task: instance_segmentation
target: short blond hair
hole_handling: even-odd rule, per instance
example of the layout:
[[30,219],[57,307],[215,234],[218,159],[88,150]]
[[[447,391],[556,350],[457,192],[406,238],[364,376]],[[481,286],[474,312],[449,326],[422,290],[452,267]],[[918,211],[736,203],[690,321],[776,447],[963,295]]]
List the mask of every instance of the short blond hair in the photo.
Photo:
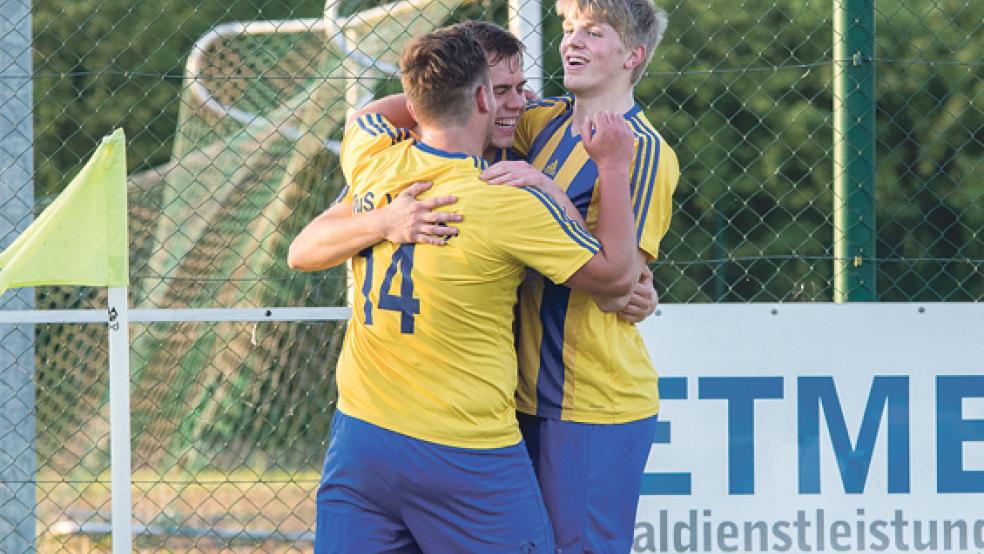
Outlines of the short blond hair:
[[632,83],[636,84],[641,78],[663,36],[668,24],[668,17],[665,11],[655,6],[651,0],[558,0],[556,4],[557,14],[563,18],[573,14],[582,14],[595,18],[612,26],[616,31],[625,45],[630,48],[642,45],[646,52],[646,60],[632,71]]

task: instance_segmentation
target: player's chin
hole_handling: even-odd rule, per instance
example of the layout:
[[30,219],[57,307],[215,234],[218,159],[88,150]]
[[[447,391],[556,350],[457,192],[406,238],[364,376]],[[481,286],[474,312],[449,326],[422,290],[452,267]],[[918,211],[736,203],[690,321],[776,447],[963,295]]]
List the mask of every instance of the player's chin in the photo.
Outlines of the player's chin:
[[497,128],[493,132],[491,144],[496,148],[510,148],[513,146],[515,137],[515,129],[513,128],[506,130]]
[[575,75],[565,74],[563,81],[564,88],[575,94],[586,91],[592,88],[592,83],[587,79],[583,78],[583,76],[579,74]]

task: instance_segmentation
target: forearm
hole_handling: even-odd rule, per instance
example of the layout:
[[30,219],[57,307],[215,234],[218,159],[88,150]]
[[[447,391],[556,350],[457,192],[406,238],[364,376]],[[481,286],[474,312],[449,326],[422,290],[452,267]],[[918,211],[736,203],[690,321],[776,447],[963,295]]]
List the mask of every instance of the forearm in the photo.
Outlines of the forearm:
[[647,254],[640,249],[636,249],[636,263],[637,281],[629,293],[621,296],[593,295],[593,299],[600,310],[607,313],[612,312],[620,312],[633,302],[640,304],[647,308],[653,299],[649,295],[652,283],[652,275],[646,264]]
[[623,296],[630,293],[638,275],[635,271],[635,257],[636,245],[633,214],[630,205],[630,192],[629,171],[634,144],[634,136],[622,115],[602,110],[583,121],[580,132],[583,146],[598,168],[598,192],[600,196],[598,207],[598,221],[594,232],[601,245],[601,250],[568,280],[569,285],[589,293],[610,296]]
[[599,176],[601,191],[601,197],[598,204],[598,220],[594,234],[601,244],[601,250],[580,270],[566,283],[571,287],[580,289],[590,294],[611,297],[622,297],[631,293],[637,274],[634,270],[634,259],[635,245],[634,228],[629,196],[629,180],[627,168],[612,168],[604,170],[599,166]]
[[620,296],[593,295],[593,299],[595,303],[602,312],[609,313],[617,312],[623,309],[629,302],[634,292],[630,292],[624,295]]
[[629,292],[637,277],[635,258],[636,246],[634,232],[634,219],[630,204],[628,167],[619,166],[606,168],[599,167],[599,178],[602,194],[598,206],[598,220],[594,234],[602,245],[602,249],[599,253],[606,261],[607,272],[602,278],[624,284],[624,293],[615,296],[621,296]]
[[382,212],[378,210],[353,215],[344,211],[337,205],[322,214],[303,229],[290,245],[288,255],[288,265],[294,269],[306,272],[323,270],[343,263],[363,250],[385,239]]

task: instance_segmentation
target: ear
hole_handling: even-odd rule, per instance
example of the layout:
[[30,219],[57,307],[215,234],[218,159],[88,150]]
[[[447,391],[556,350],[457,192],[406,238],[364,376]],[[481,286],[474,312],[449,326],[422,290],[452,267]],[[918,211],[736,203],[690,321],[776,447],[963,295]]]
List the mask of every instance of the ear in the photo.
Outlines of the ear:
[[476,87],[475,92],[476,98],[475,98],[478,110],[480,114],[486,114],[494,111],[494,107],[492,103],[489,87],[483,84]]
[[632,48],[631,47],[629,54],[624,63],[624,68],[632,70],[646,61],[646,48],[642,45],[638,45]]

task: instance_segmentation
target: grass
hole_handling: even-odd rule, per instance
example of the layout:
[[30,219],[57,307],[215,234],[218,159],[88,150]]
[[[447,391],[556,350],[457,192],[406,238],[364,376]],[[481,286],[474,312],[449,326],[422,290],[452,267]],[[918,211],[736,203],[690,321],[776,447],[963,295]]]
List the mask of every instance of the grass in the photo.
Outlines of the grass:
[[[292,472],[274,470],[258,472],[245,467],[231,472],[205,471],[193,475],[177,471],[162,474],[141,470],[133,475],[132,502],[135,531],[134,548],[135,552],[226,553],[267,552],[271,553],[310,552],[315,518],[314,493],[321,475],[311,470]],[[112,544],[108,532],[111,507],[109,474],[87,479],[73,479],[42,472],[38,480],[38,553],[98,553],[111,551]],[[74,533],[62,534],[72,521],[76,524]],[[77,532],[79,525],[87,532]]]

